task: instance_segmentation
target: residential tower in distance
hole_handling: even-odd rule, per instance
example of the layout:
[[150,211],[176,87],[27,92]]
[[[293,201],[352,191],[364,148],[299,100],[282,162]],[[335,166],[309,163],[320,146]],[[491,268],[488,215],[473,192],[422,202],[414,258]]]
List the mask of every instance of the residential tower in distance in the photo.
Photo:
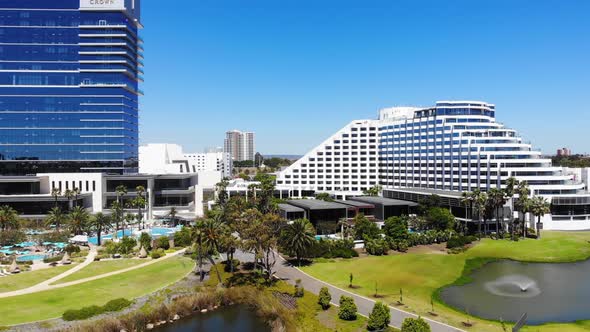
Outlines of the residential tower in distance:
[[226,132],[226,137],[224,141],[224,152],[229,153],[234,161],[255,161],[255,134],[252,132],[242,132],[237,130],[233,130]]
[[137,172],[138,144],[139,83],[142,79],[142,40],[138,34],[140,27],[140,0],[124,1],[62,0],[58,1],[36,0],[19,1],[11,0],[0,0],[0,24],[2,28],[0,55],[0,175],[21,175],[54,172],[105,172],[118,174]]
[[433,193],[441,196],[450,207],[462,209],[461,194],[478,189],[484,191],[505,186],[505,182],[509,177],[528,182],[532,196],[541,196],[551,201],[551,213],[542,218],[546,229],[590,229],[590,196],[584,183],[565,173],[562,167],[553,167],[550,159],[543,158],[540,151],[533,150],[530,144],[523,141],[516,131],[496,121],[496,105],[477,101],[439,101],[434,106],[425,108],[401,107],[381,109],[378,119],[358,120],[353,121],[323,142],[285,170],[278,173],[277,180],[278,189],[302,196],[317,192],[325,192],[342,199],[363,194],[365,190],[377,185],[383,186],[383,197],[417,202]]

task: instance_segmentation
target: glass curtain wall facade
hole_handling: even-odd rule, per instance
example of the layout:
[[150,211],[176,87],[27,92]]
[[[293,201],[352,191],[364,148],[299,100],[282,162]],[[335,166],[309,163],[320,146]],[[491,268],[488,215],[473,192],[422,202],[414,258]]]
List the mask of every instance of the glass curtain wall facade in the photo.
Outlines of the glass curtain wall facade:
[[53,172],[93,172],[122,173],[137,172],[138,142],[139,83],[142,79],[142,39],[138,36],[139,22],[139,0],[129,1],[63,0],[57,1],[35,0],[0,0],[0,175],[18,175]]

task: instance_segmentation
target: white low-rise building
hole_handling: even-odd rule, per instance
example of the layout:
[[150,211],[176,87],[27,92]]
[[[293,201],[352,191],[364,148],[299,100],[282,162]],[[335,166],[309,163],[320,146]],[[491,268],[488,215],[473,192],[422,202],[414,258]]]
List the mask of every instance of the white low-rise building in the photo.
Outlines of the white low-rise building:
[[[0,177],[0,205],[10,205],[22,216],[28,218],[43,218],[51,208],[58,206],[65,210],[69,210],[73,205],[85,207],[91,213],[103,212],[108,214],[112,205],[119,195],[126,209],[136,211],[129,203],[138,195],[137,189],[140,185],[145,191],[146,205],[143,210],[144,220],[149,220],[167,215],[173,207],[178,217],[190,220],[204,215],[204,192],[210,192],[212,196],[216,185],[222,178],[220,171],[203,171],[192,174],[133,174],[115,175],[100,173],[45,173],[32,176]],[[116,189],[121,186],[127,190],[121,195]],[[73,192],[71,197],[64,196],[67,191]],[[59,195],[51,195],[55,188]]]
[[219,151],[214,151],[202,153],[184,153],[181,146],[174,144],[152,143],[139,147],[139,173],[144,174],[191,174],[203,171],[220,171],[223,177],[229,177],[232,173],[232,160],[230,154]]

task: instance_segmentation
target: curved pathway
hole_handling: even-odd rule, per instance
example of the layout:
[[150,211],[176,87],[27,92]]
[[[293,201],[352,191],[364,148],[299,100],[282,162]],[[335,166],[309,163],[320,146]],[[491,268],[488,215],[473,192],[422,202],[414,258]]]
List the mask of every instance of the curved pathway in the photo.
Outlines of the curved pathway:
[[[329,291],[332,296],[332,304],[338,306],[338,301],[342,295],[352,297],[358,309],[358,313],[366,317],[370,314],[376,301],[329,284],[314,277],[291,265],[281,256],[277,254],[277,261],[275,267],[276,272],[275,275],[285,281],[291,284],[295,285],[295,280],[300,279],[302,284],[305,289],[315,294],[319,294],[321,287],[328,287]],[[400,328],[405,318],[417,318],[418,315],[390,306],[389,306],[391,317],[390,325],[396,328]],[[422,316],[422,318],[428,322],[431,328],[432,332],[467,332],[463,330]],[[248,253],[236,253],[235,257],[241,261],[246,261],[254,259],[253,255]]]
[[153,259],[144,263],[127,268],[99,275],[60,284],[51,284],[78,271],[92,263],[97,253],[95,248],[92,247],[85,261],[79,265],[59,275],[28,288],[4,293],[0,293],[0,298],[4,298],[9,297],[29,294],[49,290],[66,287],[83,283],[123,273],[151,265],[174,256],[184,253],[187,249],[183,249],[166,255],[158,259]]

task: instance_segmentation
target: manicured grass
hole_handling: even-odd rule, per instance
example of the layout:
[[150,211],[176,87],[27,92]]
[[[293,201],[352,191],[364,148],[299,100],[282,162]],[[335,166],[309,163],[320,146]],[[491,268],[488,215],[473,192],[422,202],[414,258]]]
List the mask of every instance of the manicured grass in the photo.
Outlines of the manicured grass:
[[53,284],[58,284],[77,280],[95,276],[131,267],[150,261],[147,259],[142,260],[138,259],[118,259],[116,260],[111,260],[94,262],[87,266],[81,270],[71,275],[57,281]]
[[[462,327],[462,322],[467,320],[466,315],[439,303],[435,303],[435,311],[438,317],[431,317],[428,313],[431,309],[431,299],[437,289],[454,282],[462,276],[466,262],[470,259],[470,265],[477,265],[487,261],[480,258],[504,258],[527,261],[544,262],[568,262],[590,258],[590,232],[553,232],[545,231],[541,240],[528,239],[515,242],[484,239],[466,252],[455,255],[425,254],[408,254],[384,256],[372,256],[361,258],[329,261],[305,267],[302,269],[313,276],[344,289],[369,297],[374,296],[376,284],[379,296],[386,296],[381,300],[394,306],[399,297],[400,289],[403,290],[403,306],[399,306],[400,309],[438,320],[454,326]],[[583,331],[588,329],[588,322],[567,324],[550,324],[523,329],[522,331]],[[468,319],[476,324],[468,330],[475,331],[501,331],[499,323],[473,318]],[[361,287],[356,289],[348,289],[349,273],[354,275],[353,285]]]
[[30,287],[56,276],[68,270],[74,266],[71,265],[69,266],[61,266],[44,269],[35,271],[25,272],[18,274],[4,277],[0,277],[0,293],[23,289]]
[[96,305],[103,305],[110,300],[117,298],[133,299],[146,294],[151,293],[182,278],[194,268],[194,262],[187,258],[179,257],[173,257],[152,265],[124,273],[76,285],[53,290],[20,296],[0,299],[0,308],[2,308],[2,315],[0,315],[0,325],[11,325],[59,317],[68,309],[77,309],[85,306]]
[[[302,331],[329,332],[333,331],[344,332],[366,332],[367,318],[358,315],[356,321],[345,321],[338,318],[338,307],[333,305],[328,310],[324,311],[318,303],[318,296],[306,290],[304,296],[297,299],[296,320],[298,328]],[[284,282],[279,282],[268,290],[273,291],[277,291],[287,293],[292,293],[294,288],[290,285]],[[387,332],[397,331],[396,329],[390,328]]]

